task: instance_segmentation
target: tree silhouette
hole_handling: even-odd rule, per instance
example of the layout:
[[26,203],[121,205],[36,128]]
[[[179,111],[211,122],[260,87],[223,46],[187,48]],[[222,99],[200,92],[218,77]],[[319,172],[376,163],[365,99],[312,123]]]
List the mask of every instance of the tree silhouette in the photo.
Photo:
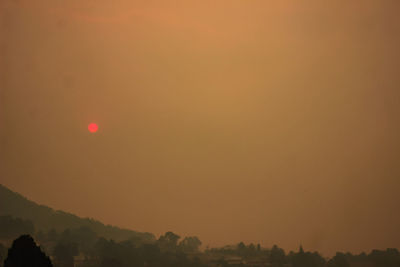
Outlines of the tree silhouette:
[[42,252],[39,246],[37,246],[32,237],[28,235],[23,235],[13,241],[12,247],[8,250],[8,255],[4,263],[4,267],[51,267],[53,266],[48,256],[46,256],[44,252]]
[[174,251],[175,251],[177,247],[178,241],[180,238],[180,236],[175,234],[174,233],[169,231],[170,232],[167,232],[158,239],[158,243],[161,249],[165,250]]
[[276,245],[275,245],[271,248],[270,255],[270,260],[271,266],[276,267],[280,267],[284,265],[285,261],[285,254],[284,250],[280,248]]
[[244,252],[245,248],[246,250],[246,244],[245,246],[244,242],[240,242],[237,246],[237,250],[240,252]]
[[327,266],[330,267],[348,267],[350,266],[347,259],[346,260],[346,255],[342,253],[338,252],[330,261],[329,259]]
[[397,249],[393,248],[389,248],[385,251],[381,250],[372,250],[372,251],[368,256],[369,260],[373,263],[374,266],[379,267],[396,267],[400,266],[400,253]]
[[308,252],[304,252],[304,250],[302,246],[300,246],[299,251],[298,253],[293,254],[291,258],[292,264],[293,267],[321,267],[325,266],[325,261],[324,259],[319,253],[315,252],[314,253]]
[[74,256],[78,256],[78,248],[76,244],[71,242],[59,242],[54,248],[54,252],[53,252],[55,259],[55,264],[60,267],[74,267]]
[[179,248],[184,252],[197,252],[201,244],[202,244],[198,237],[194,236],[195,237],[185,237],[179,244]]

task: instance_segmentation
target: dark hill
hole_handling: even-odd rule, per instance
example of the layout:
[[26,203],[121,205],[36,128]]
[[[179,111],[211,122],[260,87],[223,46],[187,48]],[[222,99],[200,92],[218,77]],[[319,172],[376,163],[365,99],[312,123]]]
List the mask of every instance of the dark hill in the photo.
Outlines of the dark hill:
[[126,229],[122,229],[114,226],[104,224],[96,220],[88,218],[82,218],[73,214],[53,209],[43,205],[41,205],[29,200],[17,193],[12,191],[0,184],[0,216],[5,215],[9,215],[14,217],[32,221],[36,231],[47,231],[54,229],[61,232],[69,228],[71,229],[83,227],[87,227],[93,230],[97,235],[108,239],[112,239],[117,241],[131,239],[131,238],[138,239],[145,241],[153,241],[155,238],[153,234],[149,233],[142,233]]

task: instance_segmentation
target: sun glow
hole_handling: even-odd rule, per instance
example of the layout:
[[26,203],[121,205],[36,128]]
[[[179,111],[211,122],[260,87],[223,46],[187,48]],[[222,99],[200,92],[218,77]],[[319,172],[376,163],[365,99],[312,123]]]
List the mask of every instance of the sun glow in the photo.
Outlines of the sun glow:
[[92,133],[94,133],[98,131],[98,125],[95,123],[90,123],[88,126],[88,130]]

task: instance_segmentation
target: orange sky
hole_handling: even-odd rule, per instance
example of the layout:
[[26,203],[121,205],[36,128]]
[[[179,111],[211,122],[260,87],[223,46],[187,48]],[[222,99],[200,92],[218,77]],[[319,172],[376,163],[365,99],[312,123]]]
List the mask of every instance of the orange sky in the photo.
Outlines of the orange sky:
[[[263,0],[179,1],[94,1],[4,0],[0,5],[0,183],[39,203],[120,226],[159,234],[170,230],[183,235],[198,235],[205,245],[216,246],[244,241],[270,246],[276,243],[287,250],[296,249],[300,243],[308,250],[318,250],[328,255],[337,250],[357,252],[374,248],[400,247],[399,179],[400,175],[400,74],[400,4],[396,1],[267,1]],[[96,122],[100,128],[95,135],[86,131],[89,122]]]

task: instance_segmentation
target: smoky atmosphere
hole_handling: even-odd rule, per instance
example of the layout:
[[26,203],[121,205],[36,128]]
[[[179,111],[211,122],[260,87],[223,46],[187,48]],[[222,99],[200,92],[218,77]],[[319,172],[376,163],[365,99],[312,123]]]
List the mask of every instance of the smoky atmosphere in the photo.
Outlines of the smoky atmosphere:
[[[303,0],[222,0],[218,1],[72,0],[0,0],[0,229],[0,267],[23,267],[31,265],[15,265],[12,257],[18,254],[18,241],[41,251],[44,261],[41,266],[69,267],[188,266],[246,266],[341,267],[400,266],[400,161],[400,2],[395,0],[333,1]],[[130,257],[122,253],[108,254],[123,247]]]

